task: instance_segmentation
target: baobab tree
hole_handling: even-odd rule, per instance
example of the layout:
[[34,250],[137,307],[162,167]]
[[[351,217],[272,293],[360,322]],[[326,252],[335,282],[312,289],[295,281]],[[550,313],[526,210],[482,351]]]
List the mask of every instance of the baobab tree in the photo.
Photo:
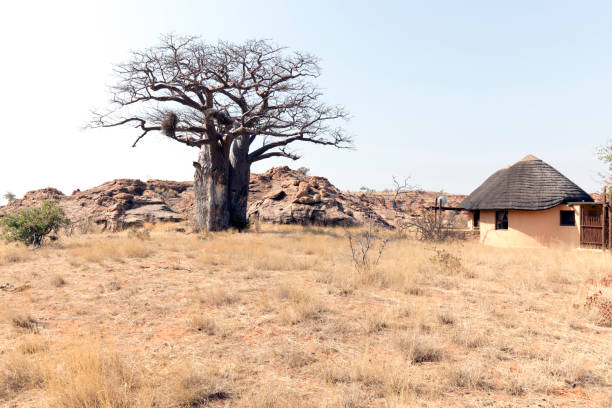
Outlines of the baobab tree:
[[283,157],[296,160],[300,157],[289,148],[292,143],[304,142],[341,148],[351,147],[351,139],[337,123],[348,118],[342,107],[327,104],[322,101],[322,92],[312,81],[320,75],[318,59],[312,55],[289,51],[266,40],[254,40],[239,44],[220,42],[211,45],[197,37],[180,37],[169,35],[162,37],[160,45],[141,51],[132,52],[130,60],[114,67],[119,81],[111,88],[112,104],[108,112],[94,114],[92,127],[133,126],[140,130],[133,147],[148,134],[156,131],[177,142],[199,149],[198,161],[194,161],[195,228],[203,230],[223,230],[232,225],[245,225],[251,163],[273,157]]

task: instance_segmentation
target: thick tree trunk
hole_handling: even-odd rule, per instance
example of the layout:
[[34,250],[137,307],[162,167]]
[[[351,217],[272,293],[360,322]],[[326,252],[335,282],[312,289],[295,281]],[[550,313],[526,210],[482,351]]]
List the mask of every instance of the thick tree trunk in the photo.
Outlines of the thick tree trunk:
[[205,145],[201,148],[198,162],[194,162],[195,171],[194,184],[195,229],[199,231],[219,231],[227,229],[230,225],[229,196],[229,164],[226,156],[220,147],[212,145]]
[[247,206],[250,177],[250,163],[248,162],[249,140],[249,135],[244,135],[234,140],[230,156],[230,187],[229,191],[230,203],[230,220],[231,224],[239,229],[247,227]]

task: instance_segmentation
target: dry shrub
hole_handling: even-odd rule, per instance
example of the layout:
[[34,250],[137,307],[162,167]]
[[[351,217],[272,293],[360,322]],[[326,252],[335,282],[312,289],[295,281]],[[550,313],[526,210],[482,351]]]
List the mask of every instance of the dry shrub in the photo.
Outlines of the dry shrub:
[[454,343],[466,347],[470,349],[474,349],[482,347],[489,343],[489,338],[486,333],[484,329],[480,328],[476,328],[468,323],[464,323],[455,328],[451,338]]
[[65,285],[66,285],[67,282],[66,281],[62,275],[56,274],[51,280],[51,284],[56,287],[61,287]]
[[3,355],[0,361],[0,400],[10,398],[22,391],[43,386],[45,381],[45,371],[40,362],[29,356],[19,353],[8,353]]
[[490,390],[494,388],[492,383],[487,378],[484,367],[479,363],[467,362],[460,366],[452,366],[446,369],[445,375],[450,386],[454,387],[471,389]]
[[294,347],[288,346],[284,346],[279,349],[275,349],[273,353],[275,357],[279,360],[283,362],[290,368],[300,368],[309,365],[317,360],[311,355],[301,350]]
[[451,312],[447,310],[443,310],[445,311],[440,311],[438,314],[438,319],[441,324],[446,325],[453,325],[456,323],[456,319],[455,315]]
[[295,324],[307,320],[316,320],[320,318],[322,313],[328,310],[323,303],[316,299],[309,293],[291,284],[284,283],[277,290],[277,294],[280,299],[289,301],[288,307],[283,308],[279,316],[281,323],[286,324]]
[[234,387],[234,379],[232,370],[228,366],[223,366],[217,362],[210,362],[206,365],[195,365],[187,363],[175,368],[169,375],[167,385],[164,391],[167,406],[185,408],[194,407],[207,406],[215,401],[229,399],[235,394]]
[[361,391],[358,387],[353,386],[343,393],[338,405],[339,408],[365,408],[369,406],[369,399],[365,393]]
[[218,326],[213,318],[198,315],[192,317],[189,322],[191,329],[196,331],[205,333],[209,335],[215,335],[218,330]]
[[215,306],[220,306],[229,305],[239,300],[239,296],[235,294],[230,292],[224,288],[220,286],[211,286],[206,288],[199,291],[198,295],[200,303],[207,304]]
[[462,260],[460,256],[452,253],[444,248],[434,248],[434,253],[430,259],[433,264],[441,268],[442,272],[448,274],[455,274],[463,270]]
[[15,245],[0,245],[0,265],[8,264],[12,263],[23,262],[27,260],[32,259],[33,255],[32,251],[26,247],[21,245],[13,244]]
[[597,314],[597,323],[602,326],[607,327],[612,327],[612,299],[606,298],[601,290],[589,296],[588,296],[584,306],[589,310],[595,310]]
[[505,387],[505,389],[508,394],[515,396],[523,396],[526,392],[526,387],[523,381],[517,376],[510,377]]
[[550,357],[546,362],[546,366],[547,374],[554,378],[562,380],[568,385],[573,387],[578,386],[584,386],[590,384],[606,384],[603,377],[588,360],[583,354],[578,353],[567,356],[555,354]]
[[374,312],[367,315],[365,321],[364,330],[367,334],[371,334],[380,332],[390,327],[391,325],[391,318],[388,312]]
[[127,237],[131,239],[146,240],[150,240],[151,238],[150,232],[149,229],[145,228],[140,229],[136,228],[133,228],[128,231]]
[[23,311],[8,311],[6,315],[8,320],[11,322],[14,327],[28,331],[32,332],[36,332],[38,328],[38,324],[37,320],[28,313]]
[[116,408],[125,408],[139,405],[138,401],[143,375],[134,365],[127,362],[116,354],[107,354],[94,347],[70,350],[63,354],[61,363],[50,377],[47,392],[54,402],[53,406],[60,408],[81,408],[85,407]]
[[398,341],[398,346],[405,358],[414,363],[435,362],[442,360],[446,355],[445,351],[433,338],[415,333],[411,335],[400,337]]
[[351,253],[352,262],[355,269],[358,273],[365,273],[370,272],[377,267],[379,263],[387,245],[391,238],[390,236],[386,235],[374,228],[373,223],[370,222],[368,228],[362,230],[352,231],[347,231],[347,236]]
[[48,344],[37,337],[36,338],[37,334],[27,338],[23,341],[17,345],[17,350],[23,354],[35,354],[43,352],[48,350]]
[[406,288],[406,293],[407,293],[413,296],[423,296],[424,294],[424,290],[421,288],[417,286],[411,286]]

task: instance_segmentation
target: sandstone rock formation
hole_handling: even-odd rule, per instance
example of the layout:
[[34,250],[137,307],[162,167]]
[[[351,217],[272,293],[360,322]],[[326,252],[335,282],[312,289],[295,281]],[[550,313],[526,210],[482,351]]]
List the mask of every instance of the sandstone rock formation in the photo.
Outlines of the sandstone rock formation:
[[[411,191],[399,196],[393,206],[394,193],[352,193],[339,190],[324,177],[306,176],[285,166],[273,168],[262,174],[251,174],[248,216],[251,222],[315,225],[350,226],[372,223],[380,227],[392,227],[400,217],[408,216],[434,203],[437,193],[421,191]],[[175,222],[189,220],[193,210],[193,199],[192,182],[181,182],[157,180],[142,181],[131,179],[118,179],[84,191],[77,190],[70,195],[65,195],[57,189],[49,188],[29,192],[21,199],[15,200],[0,209],[0,216],[8,211],[39,204],[43,200],[57,200],[76,227],[86,229],[93,225],[102,230],[116,231],[134,226],[140,226],[147,222]],[[465,196],[447,194],[449,207],[458,204]]]

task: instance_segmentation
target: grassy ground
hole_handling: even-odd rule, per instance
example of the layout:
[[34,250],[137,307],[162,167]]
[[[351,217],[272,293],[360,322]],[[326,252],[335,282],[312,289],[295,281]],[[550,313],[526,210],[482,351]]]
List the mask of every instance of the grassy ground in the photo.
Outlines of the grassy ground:
[[[428,244],[407,240],[388,241],[376,266],[379,241],[375,240],[365,262],[354,263],[345,230],[289,227],[264,227],[259,233],[199,235],[167,232],[160,226],[149,235],[95,234],[68,237],[38,251],[0,244],[0,407],[186,407],[209,406],[267,407],[410,407],[414,406],[501,407],[612,407],[612,328],[607,327],[604,298],[612,299],[612,260],[600,253],[562,250],[507,250],[484,248],[475,243]],[[589,295],[603,292],[586,306]],[[359,248],[359,237],[352,241]]]

